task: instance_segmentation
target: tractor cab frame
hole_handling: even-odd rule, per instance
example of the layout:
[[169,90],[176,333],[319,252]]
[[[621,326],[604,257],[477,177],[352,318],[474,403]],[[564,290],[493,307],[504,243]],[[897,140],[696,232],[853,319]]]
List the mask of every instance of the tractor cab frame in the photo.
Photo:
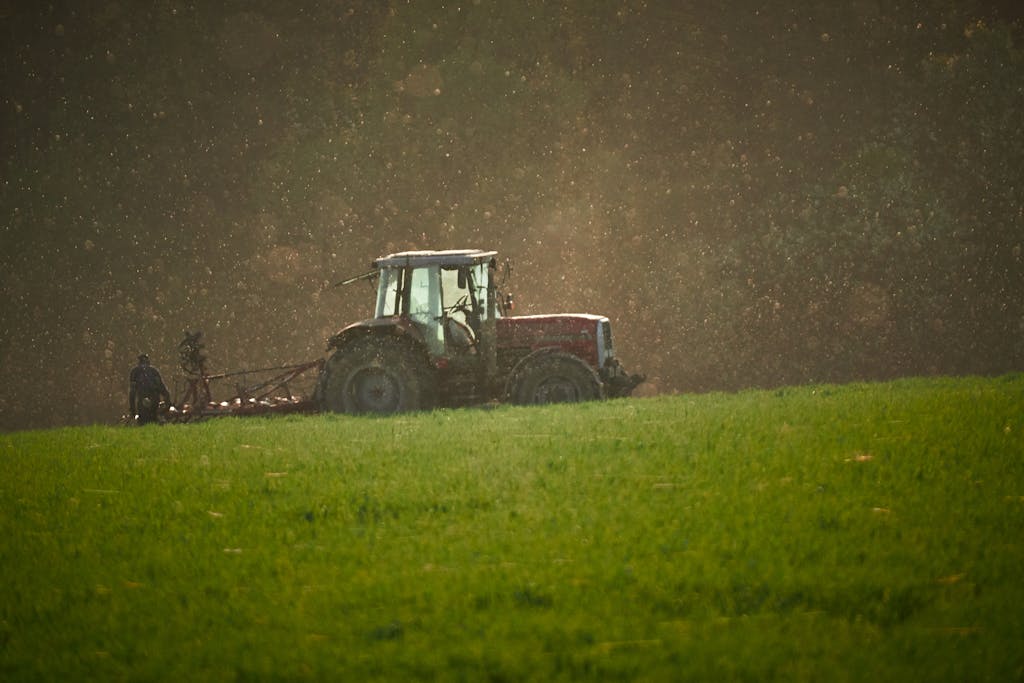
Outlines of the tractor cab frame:
[[377,259],[374,265],[380,273],[374,319],[407,318],[419,327],[430,356],[435,359],[447,358],[469,351],[476,351],[478,342],[487,336],[484,326],[498,315],[491,285],[491,278],[497,252],[461,251],[410,253]]

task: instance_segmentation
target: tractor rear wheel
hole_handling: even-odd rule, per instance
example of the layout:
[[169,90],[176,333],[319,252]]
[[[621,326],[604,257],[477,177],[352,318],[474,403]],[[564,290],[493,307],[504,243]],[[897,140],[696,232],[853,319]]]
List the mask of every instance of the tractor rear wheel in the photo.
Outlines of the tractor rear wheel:
[[577,357],[567,353],[553,352],[525,361],[523,367],[517,370],[510,384],[508,393],[510,401],[517,404],[540,404],[587,401],[603,398],[602,385],[599,378],[592,368]]
[[434,382],[433,371],[424,352],[416,348],[410,341],[390,336],[369,335],[352,341],[337,349],[327,362],[318,383],[317,394],[322,409],[333,412],[356,413],[391,413],[430,409],[434,405],[433,394]]

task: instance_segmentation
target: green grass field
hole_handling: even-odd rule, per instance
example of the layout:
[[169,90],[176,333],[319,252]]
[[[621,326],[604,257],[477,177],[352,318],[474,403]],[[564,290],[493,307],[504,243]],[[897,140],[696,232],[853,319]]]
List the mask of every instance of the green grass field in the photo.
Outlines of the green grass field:
[[449,411],[382,419],[333,416],[211,421],[196,425],[140,428],[91,427],[0,435],[0,567],[0,680],[51,680],[651,680],[1007,681],[1024,679],[1024,374],[991,379],[936,379],[606,402],[571,406]]

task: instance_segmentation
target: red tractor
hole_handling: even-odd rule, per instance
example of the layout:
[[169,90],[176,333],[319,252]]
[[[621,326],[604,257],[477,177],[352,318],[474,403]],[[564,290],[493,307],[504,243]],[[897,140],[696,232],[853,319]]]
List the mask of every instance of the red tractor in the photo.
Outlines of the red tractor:
[[389,413],[445,406],[463,406],[496,400],[520,404],[534,404],[581,401],[628,395],[644,378],[626,373],[615,356],[609,319],[588,313],[508,317],[512,298],[502,299],[496,289],[496,252],[475,250],[401,252],[376,259],[371,272],[348,281],[379,277],[374,318],[347,326],[327,341],[330,354],[320,374],[313,397],[321,410],[350,413]]

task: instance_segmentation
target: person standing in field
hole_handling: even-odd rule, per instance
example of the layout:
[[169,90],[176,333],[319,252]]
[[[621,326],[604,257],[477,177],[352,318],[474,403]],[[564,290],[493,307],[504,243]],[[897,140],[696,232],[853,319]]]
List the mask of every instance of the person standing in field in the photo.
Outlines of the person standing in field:
[[157,368],[151,365],[148,354],[141,354],[138,358],[138,364],[130,371],[129,409],[137,424],[142,425],[157,422],[157,412],[160,398],[170,403],[170,395]]

